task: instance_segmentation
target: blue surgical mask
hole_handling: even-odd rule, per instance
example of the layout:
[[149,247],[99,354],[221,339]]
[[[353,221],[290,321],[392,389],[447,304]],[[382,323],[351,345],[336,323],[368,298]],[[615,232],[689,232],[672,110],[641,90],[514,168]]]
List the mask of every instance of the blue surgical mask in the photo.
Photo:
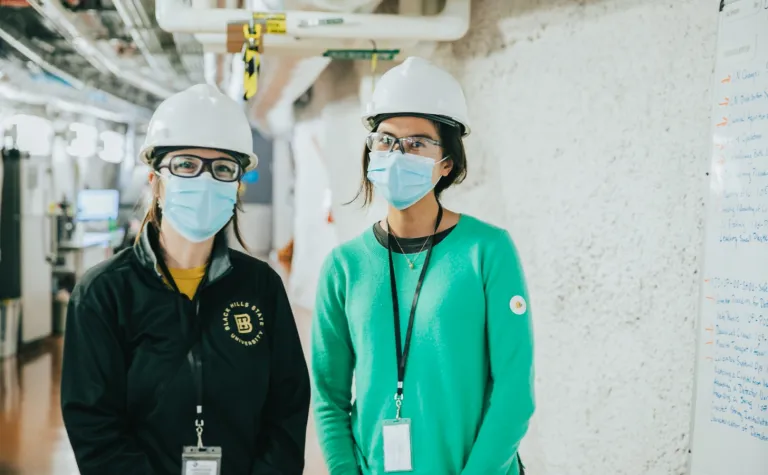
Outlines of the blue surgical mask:
[[233,215],[236,203],[238,186],[237,182],[222,182],[215,179],[206,172],[195,178],[185,178],[172,175],[159,175],[163,178],[165,185],[165,197],[162,206],[163,218],[182,236],[190,242],[202,242],[214,236],[229,222]]
[[372,182],[377,192],[381,194],[392,206],[399,210],[403,210],[413,205],[432,191],[436,184],[432,182],[433,169],[435,165],[444,161],[447,157],[437,162],[430,158],[398,151],[389,152],[373,152],[369,153],[370,160],[368,165],[367,174],[368,179]]

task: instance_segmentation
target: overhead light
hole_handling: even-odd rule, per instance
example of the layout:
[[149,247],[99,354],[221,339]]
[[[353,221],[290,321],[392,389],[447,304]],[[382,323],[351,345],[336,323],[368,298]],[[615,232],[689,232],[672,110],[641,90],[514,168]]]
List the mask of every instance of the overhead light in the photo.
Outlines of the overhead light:
[[78,158],[87,158],[96,154],[98,135],[97,129],[90,125],[77,122],[70,124],[69,130],[73,133],[73,138],[66,150],[69,155]]
[[101,159],[107,162],[119,164],[125,159],[125,136],[117,132],[109,130],[105,130],[100,133],[99,138],[102,145],[101,149],[98,154]]
[[33,115],[23,114],[17,114],[6,119],[2,124],[2,129],[9,129],[14,126],[16,130],[16,148],[33,156],[44,156],[50,153],[52,144],[53,126],[51,122],[45,118]]

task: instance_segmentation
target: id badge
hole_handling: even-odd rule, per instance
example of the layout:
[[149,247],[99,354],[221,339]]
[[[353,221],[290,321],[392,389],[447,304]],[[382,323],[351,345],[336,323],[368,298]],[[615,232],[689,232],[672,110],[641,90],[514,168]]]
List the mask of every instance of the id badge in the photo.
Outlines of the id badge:
[[184,448],[182,455],[182,475],[220,475],[222,453],[220,447],[205,447],[201,448],[188,446]]
[[384,470],[388,473],[395,472],[408,472],[413,470],[412,461],[411,428],[411,419],[398,419],[396,420],[385,420],[383,423]]

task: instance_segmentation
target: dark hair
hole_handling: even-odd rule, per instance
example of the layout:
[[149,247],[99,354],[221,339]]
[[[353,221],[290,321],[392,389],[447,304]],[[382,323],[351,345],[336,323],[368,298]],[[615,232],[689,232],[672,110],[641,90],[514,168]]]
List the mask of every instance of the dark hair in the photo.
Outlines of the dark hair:
[[[152,199],[148,210],[142,222],[138,233],[135,239],[135,243],[139,242],[142,234],[147,223],[151,223],[159,233],[162,219],[162,210],[159,204],[158,196],[159,192],[159,179],[154,179],[152,185]],[[238,214],[243,211],[242,202],[238,193],[235,211],[231,219],[218,233],[225,232],[231,222],[235,236],[238,242],[246,252],[250,252],[243,238],[239,227]],[[173,150],[161,150],[153,154],[153,162],[152,168],[156,171],[156,166],[166,153]]]
[[[467,165],[466,154],[462,138],[461,128],[456,125],[450,125],[438,120],[431,120],[437,130],[439,139],[442,145],[443,155],[452,161],[452,168],[449,174],[438,181],[434,189],[434,194],[438,199],[444,190],[455,184],[460,184],[467,176]],[[363,196],[363,206],[369,206],[373,200],[373,185],[367,177],[367,170],[370,159],[368,147],[364,145],[362,157],[362,177],[360,186],[355,197],[346,204],[350,204]],[[383,118],[377,118],[376,125],[373,130],[377,129]]]

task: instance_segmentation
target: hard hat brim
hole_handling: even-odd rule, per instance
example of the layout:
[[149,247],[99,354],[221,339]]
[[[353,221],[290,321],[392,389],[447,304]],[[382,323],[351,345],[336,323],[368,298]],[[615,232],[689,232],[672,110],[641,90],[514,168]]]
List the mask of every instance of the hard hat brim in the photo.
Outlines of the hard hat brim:
[[372,116],[363,116],[363,122],[367,130],[372,131],[383,121],[395,117],[417,117],[439,122],[450,126],[459,128],[462,137],[469,135],[469,129],[464,123],[448,116],[435,114],[408,112],[399,112],[395,113],[383,113]]
[[383,113],[371,114],[366,114],[362,116],[362,122],[365,128],[369,131],[373,131],[376,126],[382,121],[392,117],[418,117],[425,118],[442,122],[448,125],[452,125],[460,127],[462,139],[463,138],[467,137],[471,132],[469,125],[464,122],[452,117],[438,114],[430,114],[414,112],[381,112]]

